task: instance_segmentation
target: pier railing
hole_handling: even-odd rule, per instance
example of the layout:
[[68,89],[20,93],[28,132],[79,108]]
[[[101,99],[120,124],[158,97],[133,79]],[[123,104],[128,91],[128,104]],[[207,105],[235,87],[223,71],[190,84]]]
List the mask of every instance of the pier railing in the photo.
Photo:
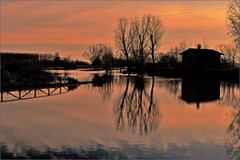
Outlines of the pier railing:
[[15,86],[1,87],[0,94],[0,102],[5,102],[21,100],[37,98],[57,95],[64,94],[76,88],[80,84],[70,82],[72,79],[68,77],[57,77],[55,78],[50,80],[44,81],[47,83],[43,83],[37,84],[38,83],[28,84],[23,84],[19,86]]

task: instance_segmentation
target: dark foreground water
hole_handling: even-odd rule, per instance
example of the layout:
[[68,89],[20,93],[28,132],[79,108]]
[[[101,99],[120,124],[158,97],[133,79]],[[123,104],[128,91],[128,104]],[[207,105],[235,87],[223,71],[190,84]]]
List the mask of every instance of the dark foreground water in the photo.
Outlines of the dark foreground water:
[[[88,84],[82,85],[75,89],[64,92],[64,89],[56,95],[10,102],[4,102],[0,104],[0,132],[1,154],[2,158],[66,158],[113,159],[166,159],[223,160],[232,159],[236,160],[240,159],[240,108],[239,104],[240,96],[240,91],[239,86],[230,83],[210,80],[174,79],[169,79],[157,77],[142,77],[122,75],[115,73],[112,81],[102,84]],[[81,80],[86,80],[91,79],[95,72],[77,71],[70,71],[69,74]],[[11,95],[4,92],[4,96],[9,100],[15,98]],[[37,94],[44,94],[47,90],[43,92],[37,90]],[[30,93],[24,98],[30,97],[35,93]],[[98,72],[100,75],[104,72]]]

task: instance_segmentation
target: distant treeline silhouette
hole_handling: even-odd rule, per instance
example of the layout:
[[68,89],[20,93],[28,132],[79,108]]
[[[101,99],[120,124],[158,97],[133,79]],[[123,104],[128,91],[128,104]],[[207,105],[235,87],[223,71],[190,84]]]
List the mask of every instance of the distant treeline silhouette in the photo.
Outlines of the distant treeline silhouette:
[[51,73],[46,71],[46,69],[57,67],[61,67],[63,69],[68,69],[75,68],[78,66],[88,66],[88,64],[84,62],[78,61],[73,61],[69,58],[71,57],[60,58],[59,54],[57,52],[55,55],[47,54],[38,54],[20,53],[6,52],[2,52],[0,53],[1,61],[1,87],[7,87],[12,86],[10,87],[18,86],[38,84],[47,84],[54,80],[58,75]]
[[70,58],[70,56],[66,57],[60,57],[58,52],[57,52],[54,54],[48,54],[30,53],[25,53],[7,52],[1,52],[0,55],[1,55],[1,59],[2,65],[18,62],[25,63],[36,63],[42,67],[60,67],[64,69],[73,69],[79,67],[89,67],[89,65],[88,63],[77,60],[75,60],[75,61]]
[[[96,68],[103,68],[107,70],[117,66],[123,67],[127,67],[127,72],[129,73],[133,72],[141,74],[150,71],[156,71],[156,69],[182,69],[182,58],[181,54],[193,45],[187,44],[186,41],[180,41],[176,46],[172,47],[168,51],[164,53],[159,50],[162,42],[162,38],[165,31],[165,29],[160,18],[156,16],[150,14],[146,14],[141,17],[129,18],[121,17],[118,22],[117,26],[115,30],[115,43],[116,51],[115,55],[112,47],[108,44],[104,43],[94,44],[89,46],[88,50],[84,52],[85,58],[89,59],[90,63]],[[216,67],[210,69],[236,69],[240,63],[240,48],[236,45],[231,45],[221,44],[215,49],[222,53],[220,59],[220,64]],[[203,55],[199,55],[195,49],[193,56],[198,59],[195,61],[200,64],[201,58],[207,54],[212,54],[208,52],[208,44],[205,39],[202,44],[198,44],[202,50]],[[212,63],[217,59],[210,60],[207,58],[204,59]]]
[[[123,67],[127,68],[128,73],[145,71],[143,72],[149,72],[166,69],[171,69],[172,71],[176,70],[177,72],[182,69],[182,56],[179,54],[185,51],[192,46],[185,41],[180,41],[176,46],[172,47],[166,52],[156,52],[154,56],[154,63],[152,60],[151,56],[147,56],[144,61],[144,64],[138,65],[140,64],[133,54],[127,58],[123,54],[122,52],[116,52],[114,55],[114,50],[110,45],[102,43],[90,45],[88,50],[83,53],[84,57],[88,59],[93,67],[97,69],[101,68],[107,70],[109,70],[115,67]],[[230,69],[239,68],[240,56],[240,50],[236,47],[229,45],[220,44],[222,45],[217,46],[217,51],[223,53],[220,59],[220,65],[215,69]],[[203,52],[208,52],[208,45],[206,41],[204,41],[202,46]]]

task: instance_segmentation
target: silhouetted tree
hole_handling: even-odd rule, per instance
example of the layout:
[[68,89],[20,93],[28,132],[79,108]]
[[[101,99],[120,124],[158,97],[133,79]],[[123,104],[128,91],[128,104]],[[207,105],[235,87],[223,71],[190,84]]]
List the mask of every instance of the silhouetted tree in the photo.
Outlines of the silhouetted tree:
[[40,62],[54,61],[52,60],[54,60],[53,55],[49,54],[39,54],[39,58]]
[[87,52],[85,52],[83,56],[91,61],[91,64],[98,68],[98,67],[102,67],[108,71],[112,66],[113,56],[113,50],[110,46],[110,45],[99,43],[101,44],[97,44],[89,46],[89,48]]
[[133,33],[134,37],[133,44],[132,42],[131,49],[132,53],[135,58],[136,63],[137,67],[141,67],[139,68],[142,73],[143,70],[146,58],[150,55],[149,48],[149,38],[148,33],[150,26],[150,24],[147,18],[147,16],[143,16],[142,18],[135,18],[131,23],[131,29]]
[[116,46],[123,54],[126,58],[128,67],[129,69],[130,52],[130,45],[132,44],[133,40],[133,35],[131,31],[128,23],[128,19],[126,18],[120,18],[118,21],[117,30],[116,28],[115,35],[115,42]]
[[102,61],[101,63],[100,57],[96,57],[96,59],[95,57],[91,63],[92,65],[96,67],[100,67],[102,65]]
[[186,50],[189,45],[189,44],[186,43],[186,41],[181,41],[175,46],[170,48],[170,50],[166,53],[160,53],[159,57],[158,58],[158,63],[162,65],[164,67],[176,67],[181,64],[181,58],[180,53]]
[[178,63],[178,58],[175,54],[174,56],[173,54],[168,52],[167,54],[163,53],[160,54],[158,62],[162,67],[175,67]]
[[143,71],[145,63],[149,55],[151,55],[152,61],[154,64],[155,62],[155,57],[156,51],[160,46],[161,39],[164,32],[163,26],[160,19],[158,17],[151,15],[145,15],[140,18],[137,17],[129,20],[125,18],[123,18],[119,19],[118,25],[117,29],[115,33],[115,40],[117,48],[124,54],[128,62],[129,62],[130,58],[131,58],[135,61],[135,65],[138,69],[139,70]]
[[155,64],[155,53],[156,55],[155,51],[160,47],[161,41],[164,31],[164,29],[161,21],[158,17],[151,15],[148,15],[146,16],[147,20],[148,24],[149,22],[149,29],[148,33],[150,37],[150,43],[149,48],[150,46],[150,51],[152,59],[152,63]]
[[230,33],[234,39],[235,42],[238,47],[240,47],[240,0],[230,0],[228,10],[228,17],[227,15],[228,24],[230,31]]
[[180,41],[175,47],[171,47],[169,51],[167,52],[167,56],[168,54],[170,58],[171,56],[174,62],[175,61],[174,63],[178,63],[181,59],[180,53],[186,50],[188,46],[189,45],[185,42],[187,41]]
[[224,55],[223,62],[230,65],[232,69],[233,67],[234,69],[236,62],[239,62],[240,60],[240,53],[239,53],[240,51],[238,47],[233,47],[235,46],[221,44],[221,45],[218,46],[218,47],[221,53],[222,52]]
[[206,49],[210,48],[209,47],[209,45],[206,39],[204,39],[201,45],[201,48]]
[[60,57],[58,52],[55,52],[54,56],[53,57],[55,63],[58,63],[60,61]]
[[[100,63],[98,62],[97,63],[93,61],[99,61],[100,61],[100,57],[102,53],[102,46],[105,44],[97,44],[89,46],[88,51],[86,51],[83,55],[84,57],[88,59],[91,63],[91,64],[95,65],[98,64],[96,65],[100,65]],[[92,63],[96,63],[94,64]]]
[[109,70],[112,66],[114,58],[113,56],[113,52],[111,48],[110,48],[106,49],[106,50],[101,57],[102,64],[103,68],[107,71],[109,71]]

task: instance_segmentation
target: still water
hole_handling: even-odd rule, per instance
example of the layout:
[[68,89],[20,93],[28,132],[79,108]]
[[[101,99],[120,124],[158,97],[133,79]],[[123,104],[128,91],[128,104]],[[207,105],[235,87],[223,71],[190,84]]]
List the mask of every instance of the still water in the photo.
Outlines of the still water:
[[[240,96],[240,90],[239,85],[219,81],[179,79],[174,79],[144,76],[144,77],[122,75],[116,72],[111,80],[106,83],[101,84],[83,84],[74,89],[58,95],[10,102],[5,102],[0,104],[0,139],[2,154],[3,158],[9,156],[32,158],[65,158],[118,159],[199,159],[219,160],[240,159],[240,108],[239,104]],[[74,70],[67,73],[80,80],[90,80],[97,74],[101,76],[104,72],[98,72]],[[8,98],[12,96],[5,93]],[[64,70],[59,72],[64,74]]]

